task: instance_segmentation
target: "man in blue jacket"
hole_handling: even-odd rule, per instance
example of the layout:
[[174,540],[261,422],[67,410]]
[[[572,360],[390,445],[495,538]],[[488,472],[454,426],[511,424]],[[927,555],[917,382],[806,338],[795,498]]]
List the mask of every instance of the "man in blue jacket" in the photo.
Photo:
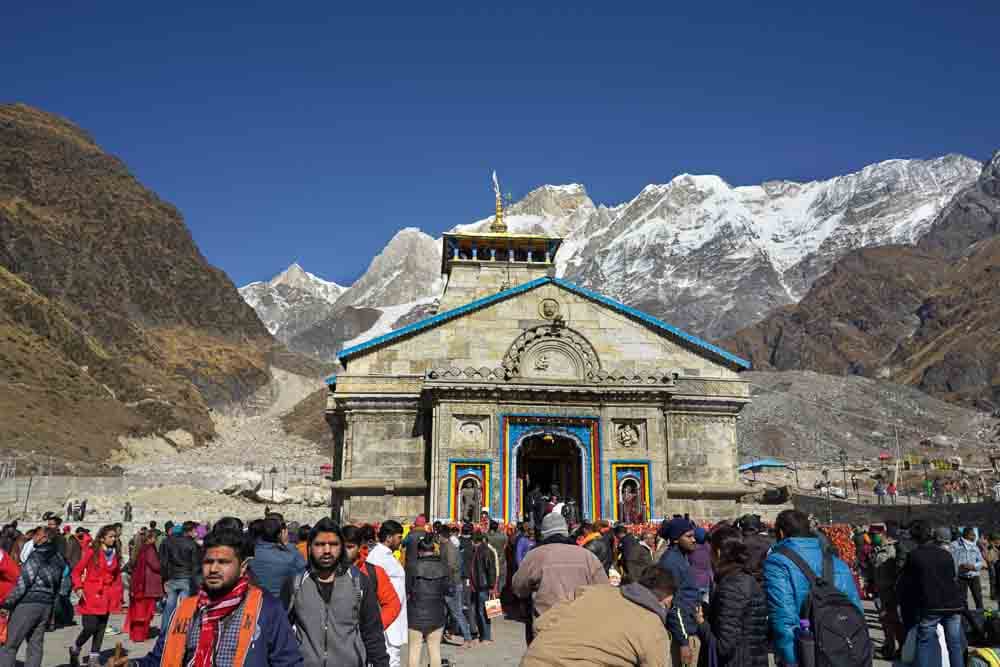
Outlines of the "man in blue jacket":
[[666,624],[671,636],[671,655],[673,664],[692,665],[698,664],[699,643],[696,634],[697,625],[694,619],[694,612],[700,601],[700,593],[694,581],[687,556],[696,548],[694,526],[690,520],[678,516],[669,521],[664,520],[660,530],[660,536],[670,541],[669,549],[661,556],[657,567],[672,573],[676,586],[673,605],[669,611]]
[[258,585],[263,589],[275,597],[280,598],[283,584],[288,579],[302,574],[306,569],[307,563],[297,549],[288,547],[283,541],[282,536],[287,536],[287,529],[282,519],[275,514],[264,519],[261,526],[260,539],[256,542],[253,558],[250,563],[250,569]]
[[281,602],[250,582],[247,571],[250,549],[242,534],[236,531],[222,529],[211,532],[205,537],[201,588],[196,596],[188,597],[180,603],[165,631],[161,633],[152,652],[136,661],[123,658],[109,660],[108,667],[183,667],[188,665],[219,667],[302,667],[303,659]]
[[[810,567],[814,572],[822,572],[823,550],[820,541],[811,529],[808,515],[796,510],[785,510],[778,515],[775,526],[778,540],[764,562],[764,578],[769,610],[769,618],[776,655],[782,665],[796,665],[794,631],[799,627],[800,611],[810,590],[809,583],[805,576],[791,560],[775,551],[778,547],[786,547],[797,553]],[[841,559],[834,557],[834,585],[842,592],[863,612],[863,607],[850,569]]]

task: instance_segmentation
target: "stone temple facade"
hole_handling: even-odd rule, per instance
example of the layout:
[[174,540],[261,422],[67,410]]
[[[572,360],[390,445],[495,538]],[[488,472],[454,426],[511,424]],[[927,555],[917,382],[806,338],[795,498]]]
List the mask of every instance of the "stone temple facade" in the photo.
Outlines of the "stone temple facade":
[[422,511],[433,520],[454,521],[488,511],[491,517],[511,522],[524,519],[534,498],[553,489],[572,503],[579,518],[641,522],[687,512],[698,519],[735,517],[745,490],[737,475],[736,418],[749,399],[748,383],[739,376],[750,363],[639,311],[555,277],[554,256],[562,239],[507,233],[499,206],[490,233],[445,234],[442,270],[448,282],[437,314],[339,353],[344,372],[330,379],[326,418],[333,431],[335,511],[344,522],[411,518]]

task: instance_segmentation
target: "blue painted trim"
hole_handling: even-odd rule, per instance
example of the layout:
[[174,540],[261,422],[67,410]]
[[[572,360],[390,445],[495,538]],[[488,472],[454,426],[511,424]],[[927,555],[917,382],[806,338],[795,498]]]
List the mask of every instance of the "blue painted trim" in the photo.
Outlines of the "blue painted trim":
[[509,297],[529,291],[543,284],[551,282],[552,278],[545,276],[487,297],[476,300],[462,306],[432,316],[339,352],[338,357],[342,364],[349,358],[365,350],[397,338],[432,327],[491,304],[504,300]]
[[352,347],[342,350],[338,355],[338,360],[346,366],[347,359],[363,351],[407,335],[430,328],[486,306],[532,290],[544,284],[555,284],[573,293],[606,306],[677,338],[702,350],[710,353],[746,371],[752,367],[750,362],[708,342],[650,315],[615,300],[579,286],[563,279],[546,276],[447,311],[424,319]]
[[578,286],[563,279],[555,278],[549,278],[552,282],[566,289],[579,295],[610,307],[656,328],[667,332],[704,350],[711,352],[744,369],[751,369],[751,363],[727,351],[639,310],[632,308],[610,298]]
[[448,464],[456,464],[469,463],[488,464],[492,464],[493,460],[489,458],[476,459],[462,458],[448,458]]
[[324,382],[329,386],[336,386],[337,378],[337,374],[332,374],[325,378]]

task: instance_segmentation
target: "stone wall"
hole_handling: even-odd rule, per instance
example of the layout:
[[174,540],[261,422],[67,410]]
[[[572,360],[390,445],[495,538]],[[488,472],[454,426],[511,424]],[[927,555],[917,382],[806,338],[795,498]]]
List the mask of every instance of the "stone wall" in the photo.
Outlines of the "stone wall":
[[814,516],[823,523],[828,522],[831,509],[834,523],[843,523],[864,525],[894,520],[904,524],[917,519],[927,520],[935,525],[956,526],[972,525],[991,532],[1000,530],[1000,503],[992,502],[975,503],[895,505],[861,505],[834,499],[828,503],[826,498],[793,494],[792,502],[795,508]]

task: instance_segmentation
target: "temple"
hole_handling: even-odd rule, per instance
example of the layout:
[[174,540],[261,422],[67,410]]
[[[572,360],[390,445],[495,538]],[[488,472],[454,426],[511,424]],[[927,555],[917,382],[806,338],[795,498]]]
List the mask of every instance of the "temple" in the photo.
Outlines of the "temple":
[[496,214],[487,232],[443,235],[442,272],[448,281],[437,314],[338,353],[343,372],[330,379],[326,415],[333,434],[335,512],[343,522],[411,518],[422,511],[435,520],[458,521],[482,511],[509,523],[527,518],[533,497],[554,492],[571,504],[580,519],[604,518],[639,523],[682,512],[707,519],[733,517],[746,490],[737,478],[736,417],[749,399],[748,383],[739,376],[749,362],[640,311],[556,277],[554,260],[562,238],[508,233],[499,188],[496,184]]

